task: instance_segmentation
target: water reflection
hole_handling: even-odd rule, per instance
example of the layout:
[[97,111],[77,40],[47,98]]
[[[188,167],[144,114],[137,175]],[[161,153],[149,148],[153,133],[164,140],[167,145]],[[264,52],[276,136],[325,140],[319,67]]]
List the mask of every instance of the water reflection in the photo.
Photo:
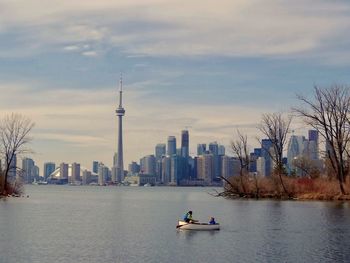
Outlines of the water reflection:
[[[1,261],[9,263],[40,262],[82,262],[86,263],[101,262],[170,262],[175,263],[192,262],[350,262],[350,251],[346,246],[350,237],[350,203],[322,202],[292,202],[229,200],[214,197],[207,194],[207,189],[197,188],[180,188],[156,187],[152,188],[72,187],[46,186],[48,187],[28,187],[31,198],[15,199],[8,198],[7,202],[0,202],[0,249]],[[215,215],[221,226],[220,231],[189,231],[175,228],[178,216],[190,208],[194,210],[199,219],[207,218],[209,213]]]

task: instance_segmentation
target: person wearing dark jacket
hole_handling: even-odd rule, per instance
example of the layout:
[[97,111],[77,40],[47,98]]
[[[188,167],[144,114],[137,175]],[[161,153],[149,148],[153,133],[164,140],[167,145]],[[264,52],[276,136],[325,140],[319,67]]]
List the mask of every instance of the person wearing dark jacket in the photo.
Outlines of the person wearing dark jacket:
[[185,222],[190,223],[196,222],[195,221],[194,219],[193,221],[192,215],[192,211],[187,212],[184,216],[184,218],[183,218]]

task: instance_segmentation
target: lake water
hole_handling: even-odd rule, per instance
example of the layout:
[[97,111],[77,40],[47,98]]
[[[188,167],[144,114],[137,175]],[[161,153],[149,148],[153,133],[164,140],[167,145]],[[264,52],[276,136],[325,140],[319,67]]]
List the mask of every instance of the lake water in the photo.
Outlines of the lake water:
[[[0,262],[28,263],[35,262],[194,262],[350,262],[350,203],[330,202],[317,202],[230,200],[211,196],[207,192],[213,192],[212,188],[142,187],[97,187],[49,186],[26,186],[26,193],[30,198],[10,198],[6,200],[0,200]],[[207,232],[176,230],[177,220],[188,210],[193,210],[195,218],[205,222],[213,215],[221,225],[221,231]]]

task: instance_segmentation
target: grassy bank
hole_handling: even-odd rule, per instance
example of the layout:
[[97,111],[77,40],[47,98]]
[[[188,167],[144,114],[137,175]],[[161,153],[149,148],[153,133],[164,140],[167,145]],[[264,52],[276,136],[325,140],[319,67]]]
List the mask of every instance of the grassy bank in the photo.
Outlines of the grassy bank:
[[232,177],[225,183],[225,191],[218,195],[230,198],[256,198],[260,199],[264,198],[281,199],[308,200],[350,200],[350,184],[348,179],[345,185],[347,195],[341,195],[338,181],[333,178],[319,177],[321,178],[309,178],[291,177],[283,176],[282,179],[286,189],[286,191],[283,190],[280,180],[277,176],[266,177],[252,176],[235,176],[237,177]]

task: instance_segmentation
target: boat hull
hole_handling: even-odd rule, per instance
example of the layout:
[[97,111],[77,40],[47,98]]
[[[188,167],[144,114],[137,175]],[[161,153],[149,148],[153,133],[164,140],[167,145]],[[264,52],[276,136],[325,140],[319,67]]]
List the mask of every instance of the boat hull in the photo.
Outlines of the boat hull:
[[202,230],[206,231],[213,230],[218,230],[220,229],[220,225],[218,224],[197,223],[188,223],[184,221],[178,221],[178,225],[177,227],[178,229],[189,230]]

